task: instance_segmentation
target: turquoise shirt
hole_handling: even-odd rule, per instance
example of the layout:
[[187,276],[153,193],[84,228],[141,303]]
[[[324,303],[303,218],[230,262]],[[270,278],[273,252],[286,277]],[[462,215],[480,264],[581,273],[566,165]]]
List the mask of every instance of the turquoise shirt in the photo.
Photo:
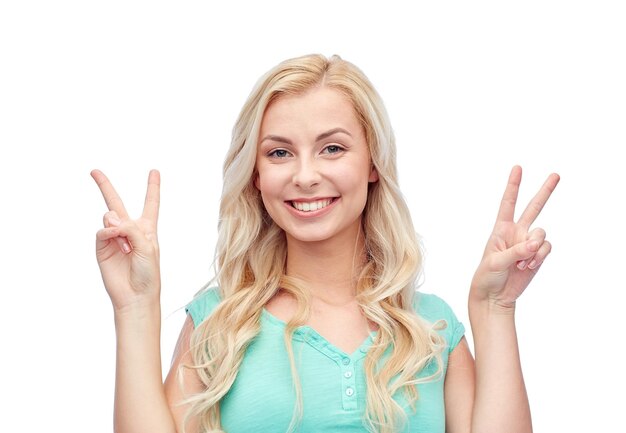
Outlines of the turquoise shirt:
[[[366,386],[364,368],[364,361],[368,348],[373,343],[374,331],[352,355],[345,353],[327,341],[310,326],[301,326],[294,332],[293,345],[303,396],[303,416],[296,431],[302,433],[347,432],[367,433],[363,420],[366,403]],[[264,309],[261,318],[261,329],[258,335],[248,346],[234,384],[220,403],[222,428],[228,433],[260,432],[267,433],[279,433],[286,432],[292,417],[295,400],[289,362],[283,338],[285,323]],[[464,334],[464,328],[447,304],[438,296],[417,292],[415,304],[417,313],[432,324],[441,319],[447,321],[447,327],[439,332],[445,339],[448,348],[443,352],[444,376],[434,381],[418,385],[419,398],[414,411],[405,404],[402,395],[393,396],[406,410],[408,420],[402,433],[445,433],[444,378],[449,354],[456,346]],[[210,289],[195,298],[186,308],[196,327],[212,312],[220,301],[218,289]],[[428,365],[418,376],[431,375],[436,369],[436,365]]]

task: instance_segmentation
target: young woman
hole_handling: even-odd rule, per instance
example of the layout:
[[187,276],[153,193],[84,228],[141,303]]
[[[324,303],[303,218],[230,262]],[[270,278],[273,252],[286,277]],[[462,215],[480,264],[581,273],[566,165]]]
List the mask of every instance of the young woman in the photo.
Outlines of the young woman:
[[151,171],[142,217],[131,220],[114,188],[101,171],[92,172],[109,208],[97,237],[97,256],[103,279],[114,306],[117,341],[115,428],[117,432],[409,432],[530,432],[531,418],[519,358],[514,320],[515,302],[537,272],[551,248],[543,229],[530,228],[560,179],[552,173],[518,220],[513,220],[522,169],[513,167],[492,234],[470,287],[469,310],[476,355],[475,363],[463,336],[464,328],[441,298],[416,292],[415,281],[422,267],[419,244],[397,181],[394,137],[382,101],[361,70],[340,58],[313,55],[284,61],[260,79],[240,113],[224,166],[224,183],[220,209],[216,286],[202,290],[186,308],[189,314],[178,341],[170,374],[162,384],[160,352],[160,283],[157,232],[160,174]]

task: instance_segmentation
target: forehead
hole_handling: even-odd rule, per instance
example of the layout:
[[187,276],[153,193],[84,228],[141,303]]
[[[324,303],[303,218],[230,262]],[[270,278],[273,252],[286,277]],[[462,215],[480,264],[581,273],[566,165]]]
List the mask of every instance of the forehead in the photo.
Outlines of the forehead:
[[287,132],[292,129],[296,129],[300,131],[309,130],[314,133],[320,133],[319,129],[341,127],[345,128],[356,134],[362,129],[352,103],[348,97],[338,90],[324,86],[311,89],[302,94],[296,95],[281,95],[268,106],[264,114],[261,126],[262,133],[270,133]]

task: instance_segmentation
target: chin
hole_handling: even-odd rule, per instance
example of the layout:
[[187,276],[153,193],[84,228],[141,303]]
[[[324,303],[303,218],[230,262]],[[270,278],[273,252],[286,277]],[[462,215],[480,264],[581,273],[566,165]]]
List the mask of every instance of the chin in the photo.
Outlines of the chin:
[[322,227],[318,226],[305,228],[299,227],[292,230],[285,230],[288,240],[305,243],[336,242],[346,242],[350,243],[354,242],[355,237],[358,232],[358,228],[350,226],[346,227]]
[[314,243],[326,241],[332,238],[333,236],[329,234],[325,234],[318,231],[319,232],[313,233],[302,233],[286,232],[287,238],[289,240],[305,243]]

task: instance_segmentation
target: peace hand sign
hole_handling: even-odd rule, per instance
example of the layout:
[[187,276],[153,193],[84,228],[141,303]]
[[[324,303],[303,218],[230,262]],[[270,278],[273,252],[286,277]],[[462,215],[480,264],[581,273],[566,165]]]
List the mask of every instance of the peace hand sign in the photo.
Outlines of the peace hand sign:
[[91,175],[96,182],[103,196],[109,210],[103,217],[104,228],[98,231],[96,237],[96,254],[105,287],[117,312],[133,306],[159,303],[160,285],[159,252],[157,236],[157,227],[160,191],[160,173],[153,169],[149,175],[147,191],[142,216],[135,220],[130,219],[121,199],[106,176],[100,170],[92,170]]
[[515,166],[511,171],[506,189],[503,196],[498,215],[493,231],[487,243],[483,257],[473,278],[470,294],[471,299],[479,301],[487,300],[501,307],[514,307],[516,299],[521,295],[541,266],[546,257],[551,252],[551,245],[546,239],[546,232],[540,228],[529,230],[561,178],[556,174],[551,174],[523,212],[518,221],[514,223],[514,216],[522,172],[521,167]]

